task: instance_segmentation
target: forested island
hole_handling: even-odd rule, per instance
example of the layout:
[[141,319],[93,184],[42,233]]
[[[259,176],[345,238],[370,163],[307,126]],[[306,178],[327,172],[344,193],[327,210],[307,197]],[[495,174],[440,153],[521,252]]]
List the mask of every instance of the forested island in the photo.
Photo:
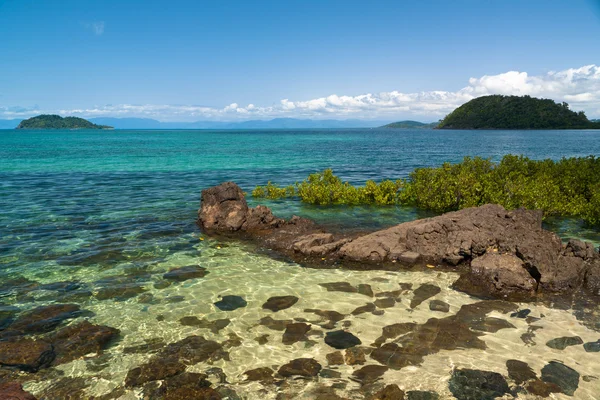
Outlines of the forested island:
[[424,123],[416,121],[408,120],[400,121],[381,126],[381,128],[404,129],[428,129],[437,127],[439,122],[428,123]]
[[576,112],[570,110],[568,104],[564,102],[560,104],[550,99],[540,99],[529,96],[515,96],[492,95],[476,98],[460,106],[442,120],[439,125],[438,129],[600,129],[600,123],[590,121],[582,111]]
[[21,121],[21,122],[16,129],[113,129],[113,127],[104,125],[98,125],[84,119],[76,117],[62,117],[58,115],[40,115]]

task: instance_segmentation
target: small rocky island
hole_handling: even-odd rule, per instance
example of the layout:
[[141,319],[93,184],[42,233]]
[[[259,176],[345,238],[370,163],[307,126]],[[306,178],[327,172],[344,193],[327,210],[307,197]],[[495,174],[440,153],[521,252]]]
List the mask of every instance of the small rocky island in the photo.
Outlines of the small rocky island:
[[564,102],[559,104],[549,99],[541,99],[528,96],[513,96],[491,95],[476,98],[464,104],[445,117],[439,124],[438,129],[564,129],[600,129],[600,123],[590,121],[582,111],[576,112],[569,109],[569,105]]
[[288,256],[299,263],[320,267],[335,267],[367,269],[435,268],[459,271],[461,275],[454,285],[456,289],[478,297],[518,301],[530,301],[560,295],[571,294],[584,290],[595,296],[600,294],[600,255],[592,244],[576,240],[563,244],[557,235],[542,228],[542,212],[522,209],[510,211],[493,204],[469,208],[435,217],[403,223],[390,228],[371,233],[347,236],[329,234],[308,219],[294,217],[288,221],[278,218],[266,206],[248,207],[242,191],[233,181],[203,190],[198,223],[207,232],[232,235],[249,239]]
[[22,121],[17,127],[16,129],[90,129],[98,130],[103,129],[114,129],[113,127],[104,125],[98,125],[84,119],[76,117],[62,117],[58,115],[40,115]]

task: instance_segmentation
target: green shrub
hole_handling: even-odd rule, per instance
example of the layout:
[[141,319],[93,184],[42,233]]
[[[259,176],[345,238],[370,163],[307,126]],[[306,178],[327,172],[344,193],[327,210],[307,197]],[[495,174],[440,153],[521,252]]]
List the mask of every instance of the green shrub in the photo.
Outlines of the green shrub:
[[488,159],[465,157],[462,162],[455,164],[446,163],[436,168],[419,168],[410,173],[408,179],[395,181],[385,180],[378,183],[369,179],[364,186],[356,187],[344,182],[329,169],[311,174],[302,182],[282,188],[269,182],[266,186],[256,186],[252,196],[274,199],[298,196],[303,202],[316,205],[339,204],[355,205],[362,204],[392,205],[396,204],[416,207],[437,212],[445,212],[492,203],[499,204],[508,209],[522,208],[543,210],[545,215],[568,216],[579,217],[591,224],[600,225],[600,159],[593,156],[582,158],[564,158],[560,161],[546,160],[532,160],[523,156],[507,155],[496,165]]

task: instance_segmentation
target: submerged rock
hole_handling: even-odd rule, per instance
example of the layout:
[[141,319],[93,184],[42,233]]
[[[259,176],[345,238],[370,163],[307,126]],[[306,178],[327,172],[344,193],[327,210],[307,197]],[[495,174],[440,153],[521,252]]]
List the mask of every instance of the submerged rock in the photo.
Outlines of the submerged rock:
[[450,309],[450,305],[440,300],[431,300],[429,304],[429,308],[432,312],[433,311],[448,313]]
[[244,298],[240,296],[231,295],[227,295],[223,297],[218,301],[213,304],[218,308],[223,311],[232,311],[237,309],[242,308],[247,306],[247,302]]
[[317,376],[322,368],[320,364],[314,359],[310,358],[300,358],[291,361],[288,363],[280,367],[278,371],[279,375],[285,377],[289,377],[297,375],[302,376],[308,377],[312,377]]
[[210,329],[212,333],[217,333],[229,325],[231,321],[228,319],[219,319],[212,321],[205,319],[201,320],[194,316],[187,316],[189,317],[184,317],[179,320],[180,323],[185,326],[193,326],[205,329]]
[[359,338],[348,332],[341,330],[330,332],[326,332],[325,343],[334,348],[339,349],[346,349],[358,345],[362,344]]
[[440,398],[438,394],[434,392],[428,391],[422,391],[416,390],[414,391],[409,391],[405,394],[407,395],[406,400],[439,400]]
[[53,305],[38,307],[22,314],[9,326],[9,330],[21,334],[31,334],[44,333],[52,331],[63,321],[74,318],[80,315],[81,311],[79,306],[75,304],[57,304]]
[[600,340],[599,340],[595,342],[589,342],[584,344],[583,346],[586,352],[600,352]]
[[14,318],[19,311],[18,307],[10,306],[0,305],[0,330],[1,330],[10,325],[14,320]]
[[282,343],[286,345],[290,345],[299,341],[303,341],[309,339],[305,336],[311,330],[311,325],[304,323],[292,323],[287,325],[282,339]]
[[147,363],[133,369],[128,372],[125,381],[125,385],[128,387],[140,386],[150,381],[161,380],[178,374],[186,370],[186,366],[173,358],[163,359],[156,358]]
[[541,378],[544,382],[556,384],[561,388],[562,392],[568,395],[573,396],[578,387],[580,375],[578,372],[562,363],[554,361],[552,361],[542,368]]
[[16,368],[28,372],[36,372],[40,369],[48,367],[52,362],[56,355],[51,344],[43,340],[36,340],[28,338],[11,338],[0,342],[0,366]]
[[263,383],[270,383],[274,381],[273,375],[274,371],[270,368],[266,367],[261,367],[263,368],[258,368],[244,372],[244,375],[246,375],[248,381],[259,381]]
[[396,384],[390,384],[385,387],[368,398],[370,400],[402,400],[406,399],[405,394]]
[[353,376],[364,384],[364,383],[368,383],[373,382],[381,377],[389,368],[385,366],[377,365],[367,365],[353,372]]
[[295,296],[275,296],[270,298],[263,304],[262,308],[275,312],[292,307],[292,306],[298,302],[299,298]]
[[223,350],[222,345],[214,341],[208,340],[201,336],[189,336],[189,337],[168,345],[157,354],[157,358],[174,358],[187,365],[191,365],[210,360],[211,361],[227,358],[228,354]]
[[0,383],[0,399],[11,400],[36,400],[36,397],[31,394],[31,393],[24,391],[21,384],[17,382],[8,382],[6,383]]
[[563,350],[567,347],[577,345],[584,344],[583,340],[578,336],[572,337],[561,337],[553,339],[547,342],[546,345],[551,348],[559,350]]
[[118,337],[120,332],[119,330],[111,327],[91,324],[87,321],[83,322],[63,328],[50,337],[54,346],[54,350],[57,354],[54,365],[68,362],[90,353],[100,354],[105,347],[112,341]]
[[167,280],[180,282],[191,279],[200,278],[206,276],[209,272],[204,268],[196,265],[184,266],[186,267],[173,268],[163,275],[163,279]]
[[507,360],[506,364],[508,371],[508,376],[517,384],[521,384],[527,381],[532,380],[537,378],[535,373],[527,363],[518,360],[514,360],[510,359],[512,360]]
[[491,400],[509,393],[509,387],[503,376],[494,372],[469,369],[456,369],[453,372],[449,382],[449,388],[452,394],[459,400],[470,400],[474,399],[483,400]]
[[421,304],[424,301],[440,293],[441,289],[437,286],[429,284],[423,284],[418,288],[414,290],[414,296],[410,304],[410,308],[414,308]]

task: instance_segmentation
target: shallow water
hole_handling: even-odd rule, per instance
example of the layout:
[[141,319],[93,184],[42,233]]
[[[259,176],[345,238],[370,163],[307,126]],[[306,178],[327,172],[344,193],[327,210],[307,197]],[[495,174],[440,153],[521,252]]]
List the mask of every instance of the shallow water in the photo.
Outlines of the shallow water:
[[[83,394],[102,395],[122,386],[127,371],[147,361],[154,353],[128,354],[123,350],[151,339],[168,345],[195,333],[222,343],[236,335],[242,343],[228,349],[230,359],[195,365],[187,370],[204,371],[212,366],[224,369],[230,386],[243,398],[275,398],[278,392],[294,393],[301,398],[313,398],[318,387],[339,383],[338,395],[361,399],[360,385],[350,375],[362,365],[330,367],[342,373],[341,378],[321,378],[317,381],[294,381],[283,387],[244,382],[243,371],[267,365],[277,367],[297,357],[313,357],[327,369],[326,354],[336,351],[323,342],[325,321],[305,309],[333,310],[345,314],[376,299],[358,293],[328,292],[320,283],[349,281],[352,285],[370,284],[375,293],[398,290],[400,282],[412,283],[414,289],[427,282],[442,288],[434,298],[450,304],[449,314],[429,310],[429,299],[412,310],[409,306],[414,290],[403,293],[393,307],[383,309],[384,315],[346,315],[335,329],[344,328],[358,336],[366,348],[380,336],[382,327],[399,322],[425,323],[429,318],[455,315],[460,306],[478,301],[449,288],[456,277],[453,273],[316,270],[269,258],[249,245],[202,240],[194,223],[201,189],[232,179],[246,190],[270,180],[283,184],[300,180],[312,172],[330,167],[344,179],[359,184],[370,178],[401,178],[414,168],[458,161],[465,155],[480,155],[498,160],[505,153],[524,154],[533,158],[554,158],[600,154],[597,131],[475,132],[345,130],[333,131],[215,132],[202,131],[26,132],[0,131],[0,284],[21,276],[41,284],[65,281],[78,281],[76,303],[95,314],[81,319],[121,329],[121,337],[99,357],[77,360],[54,368],[66,377],[84,377]],[[495,311],[488,315],[509,321],[514,327],[481,336],[488,349],[441,350],[425,357],[421,365],[386,371],[379,383],[395,383],[405,390],[431,390],[451,399],[448,382],[453,368],[472,368],[498,372],[506,376],[506,359],[526,361],[538,375],[547,362],[558,359],[582,375],[574,399],[596,399],[600,390],[600,354],[585,352],[581,344],[557,351],[545,345],[548,340],[564,336],[580,336],[585,343],[600,339],[597,304],[586,308],[586,321],[576,320],[577,310],[527,304],[533,317],[545,316],[533,324]],[[370,230],[431,215],[422,211],[400,207],[314,207],[288,200],[265,203],[284,218],[295,214],[311,218],[333,230]],[[21,310],[67,300],[58,292],[34,287],[24,291],[0,290],[0,304],[16,305]],[[257,324],[261,318],[270,315],[277,319],[308,319],[315,331],[307,340],[284,346],[281,332]],[[161,289],[153,287],[168,269],[188,265],[203,265],[210,274]],[[547,220],[547,226],[565,238],[578,237],[600,243],[600,233],[573,220]],[[116,287],[119,276],[146,291],[128,299],[106,298],[98,293]],[[219,332],[183,325],[178,321],[187,315],[210,320],[229,318],[231,323]],[[260,308],[268,297],[293,294],[300,299],[293,307],[274,313]],[[242,295],[248,306],[232,311],[220,311],[214,305],[220,295]],[[38,396],[46,396],[58,376],[41,375],[24,386]],[[527,344],[520,338],[535,324],[535,345]],[[122,399],[141,398],[138,389],[123,392]],[[254,339],[268,333],[268,343],[261,345]],[[367,355],[367,365],[380,364]]]

